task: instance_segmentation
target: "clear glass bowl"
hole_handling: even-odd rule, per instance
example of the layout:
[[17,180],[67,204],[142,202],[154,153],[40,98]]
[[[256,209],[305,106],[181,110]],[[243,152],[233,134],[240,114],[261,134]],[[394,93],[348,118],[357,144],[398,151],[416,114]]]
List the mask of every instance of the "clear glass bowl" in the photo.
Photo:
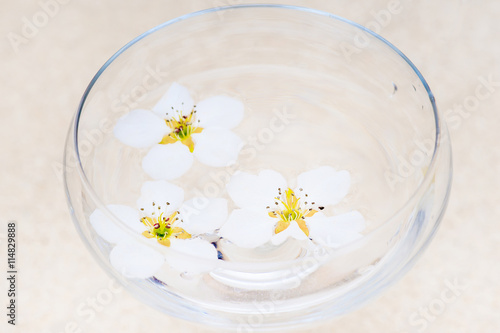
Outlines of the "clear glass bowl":
[[[86,90],[69,131],[65,152],[65,184],[72,218],[85,244],[107,273],[118,279],[140,300],[169,315],[212,326],[249,331],[291,327],[340,315],[357,308],[396,281],[411,267],[433,237],[447,204],[451,182],[451,149],[446,127],[436,107],[433,95],[423,77],[407,57],[383,38],[355,23],[328,13],[298,7],[275,5],[244,5],[202,11],[171,20],[145,33],[124,46],[103,65]],[[101,237],[90,222],[89,216],[98,208],[130,239],[153,249],[157,246],[132,229],[109,210],[108,204],[134,205],[143,182],[151,179],[141,168],[141,160],[148,150],[126,147],[114,137],[113,128],[118,120],[133,109],[151,109],[174,81],[187,86],[196,100],[222,94],[237,98],[245,104],[244,119],[235,130],[253,153],[235,168],[255,174],[266,168],[278,170],[290,180],[305,170],[326,164],[350,172],[352,184],[349,194],[330,212],[337,214],[355,209],[363,214],[367,224],[360,238],[336,248],[319,247],[311,252],[266,258],[267,252],[258,260],[236,255],[234,260],[218,260],[197,274],[175,271],[166,263],[152,276],[145,278],[129,276],[111,265],[109,255],[115,245]],[[187,199],[199,188],[209,198],[215,192],[229,201],[224,184],[227,175],[236,171],[207,167],[196,162],[188,174],[175,182],[186,191]],[[198,257],[176,253],[185,262],[203,268],[207,261]],[[287,241],[283,253],[297,251]],[[168,248],[163,255],[168,256],[177,250]],[[280,120],[280,126],[270,126]]]

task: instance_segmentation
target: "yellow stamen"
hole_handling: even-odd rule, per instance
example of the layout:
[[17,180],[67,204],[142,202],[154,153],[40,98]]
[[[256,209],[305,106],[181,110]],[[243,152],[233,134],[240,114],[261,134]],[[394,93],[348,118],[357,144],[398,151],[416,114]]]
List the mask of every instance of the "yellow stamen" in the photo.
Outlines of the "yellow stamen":
[[[141,234],[147,238],[156,238],[159,244],[169,247],[171,244],[171,238],[184,239],[188,239],[192,236],[182,228],[177,225],[179,220],[177,216],[178,212],[173,212],[168,218],[163,216],[165,212],[161,212],[161,208],[158,206],[159,216],[154,215],[153,211],[150,216],[146,216],[141,218],[141,222],[149,229]],[[167,202],[167,206],[169,205]]]
[[196,112],[194,109],[187,115],[183,115],[182,112],[177,111],[177,115],[165,120],[167,125],[171,130],[170,134],[165,135],[159,143],[162,144],[171,144],[179,141],[188,147],[191,153],[194,151],[195,144],[190,135],[200,133],[203,131],[203,128],[196,126],[195,122],[196,118]]
[[276,202],[275,203],[278,209],[274,209],[268,212],[268,215],[272,218],[279,218],[275,231],[275,235],[287,229],[292,221],[295,221],[306,236],[309,236],[309,230],[306,223],[305,218],[311,217],[319,211],[317,210],[306,207],[307,202],[303,204],[298,196],[297,197],[292,189],[288,188],[283,194],[279,188],[279,196],[275,198]]

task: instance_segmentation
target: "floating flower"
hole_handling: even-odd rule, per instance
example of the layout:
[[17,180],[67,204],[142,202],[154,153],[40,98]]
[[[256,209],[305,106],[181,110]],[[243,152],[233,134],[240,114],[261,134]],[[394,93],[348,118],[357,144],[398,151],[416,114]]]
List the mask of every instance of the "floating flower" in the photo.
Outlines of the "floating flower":
[[328,216],[321,212],[327,206],[334,205],[342,200],[348,192],[350,185],[350,174],[346,171],[337,171],[328,165],[300,174],[297,179],[297,187],[293,189],[287,185],[285,178],[278,172],[271,170],[263,170],[257,175],[253,175],[243,172],[236,173],[227,184],[228,193],[235,203],[240,209],[233,210],[227,222],[220,230],[220,235],[238,246],[245,248],[254,248],[265,244],[270,241],[275,245],[279,245],[289,238],[300,240],[310,239],[319,244],[334,248],[344,245],[361,237],[360,233],[365,227],[365,220],[359,212],[354,211],[336,216]]
[[195,105],[187,89],[177,83],[173,83],[167,92],[151,110],[137,109],[130,112],[118,120],[114,128],[114,136],[123,143],[136,148],[151,148],[143,159],[142,164],[144,171],[154,179],[172,180],[181,176],[191,168],[194,158],[206,165],[216,167],[224,167],[235,163],[243,143],[240,137],[230,131],[242,121],[245,107],[241,101],[227,96],[214,96],[206,99]]
[[[171,267],[181,272],[188,270],[199,273],[200,269],[187,262],[183,255],[193,256],[205,260],[217,260],[218,254],[214,246],[208,241],[203,238],[203,234],[211,234],[224,223],[227,217],[227,200],[218,198],[214,199],[203,199],[203,205],[193,208],[192,201],[201,201],[199,197],[184,203],[184,192],[181,188],[166,181],[146,181],[141,188],[141,196],[137,202],[137,208],[121,205],[107,205],[107,209],[130,229],[132,233],[126,231],[111,220],[102,209],[96,209],[90,216],[90,222],[97,234],[108,242],[115,245],[110,254],[110,262],[117,270],[127,277],[138,278],[147,278],[154,275],[163,265],[166,260]],[[134,233],[141,235],[159,245],[148,246],[134,239]],[[161,251],[168,248],[175,250],[165,254]]]

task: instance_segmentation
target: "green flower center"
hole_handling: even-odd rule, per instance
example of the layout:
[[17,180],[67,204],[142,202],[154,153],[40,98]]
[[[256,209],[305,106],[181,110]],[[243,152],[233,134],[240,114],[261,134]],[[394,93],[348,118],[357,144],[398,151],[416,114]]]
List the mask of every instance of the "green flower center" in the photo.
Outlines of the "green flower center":
[[[139,220],[149,229],[141,233],[148,238],[156,238],[159,243],[168,247],[170,246],[170,239],[172,238],[184,239],[191,238],[191,235],[182,228],[178,226],[179,222],[178,211],[173,212],[167,218],[159,205],[156,213],[154,210],[150,215],[144,216]],[[153,201],[153,207],[156,206]],[[140,211],[144,211],[143,207]],[[167,201],[167,207],[169,204]]]
[[[308,205],[308,201],[302,202],[301,198],[296,196],[293,190],[289,188],[283,193],[279,187],[278,189],[279,195],[275,199],[275,207],[271,208],[270,206],[267,207],[269,216],[278,219],[277,225],[275,229],[275,235],[287,229],[292,221],[295,221],[303,232],[308,236],[309,232],[305,219],[314,215],[319,211],[309,206],[315,205],[314,201]],[[309,196],[306,193],[305,197]],[[318,208],[322,210],[322,207]]]

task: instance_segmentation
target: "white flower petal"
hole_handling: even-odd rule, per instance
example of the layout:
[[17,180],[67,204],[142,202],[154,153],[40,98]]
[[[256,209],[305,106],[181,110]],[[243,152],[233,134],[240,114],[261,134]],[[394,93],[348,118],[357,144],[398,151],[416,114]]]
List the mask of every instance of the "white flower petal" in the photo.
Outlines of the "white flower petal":
[[[89,217],[90,222],[97,234],[110,243],[116,244],[122,241],[130,239],[130,237],[120,226],[113,223],[103,211],[97,208]],[[120,220],[137,232],[141,232],[145,229],[140,222],[139,212],[137,210],[127,206],[121,205],[108,205],[107,209]]]
[[269,217],[264,209],[262,214],[251,210],[243,209],[237,209],[232,211],[227,222],[222,227],[218,233],[224,238],[243,248],[254,248],[262,245],[266,243],[270,240],[274,233],[275,219]]
[[344,170],[336,172],[334,168],[328,166],[324,166],[313,170],[302,173],[297,177],[298,188],[303,188],[304,192],[308,194],[311,202],[315,201],[319,205],[333,205],[341,201],[347,195],[350,185],[350,173]]
[[133,110],[119,119],[116,124],[113,130],[114,136],[123,143],[135,148],[142,148],[149,147],[160,142],[164,136],[170,132],[165,120],[158,117],[152,112],[147,110],[137,109],[138,110]]
[[[163,180],[157,181],[146,181],[141,188],[141,195],[137,202],[138,208],[144,208],[146,213],[149,213],[157,209],[158,206],[164,208],[166,212],[172,212],[180,207],[184,199],[184,190],[180,187]],[[154,201],[155,206],[151,205]],[[168,201],[169,205],[165,205]]]
[[351,212],[332,217],[327,217],[321,213],[316,213],[313,217],[307,218],[307,222],[310,232],[310,238],[314,241],[326,246],[337,248],[359,239],[364,236],[360,233],[364,230],[366,225],[364,217],[357,211],[353,211]]
[[231,129],[237,126],[242,121],[244,113],[244,104],[239,100],[226,96],[214,96],[204,100],[197,104],[196,110],[197,112],[196,116],[199,121],[199,126],[203,128],[222,128]]
[[122,205],[108,205],[107,207],[111,212],[114,215],[121,221],[123,222],[135,232],[142,233],[145,229],[144,225],[140,222],[140,218],[139,211],[136,209],[128,206]]
[[182,226],[189,234],[199,234],[210,233],[221,227],[226,222],[228,215],[228,204],[226,199],[220,198],[208,198],[196,197],[184,203],[180,209],[181,215],[184,221]]
[[289,237],[294,238],[298,240],[303,240],[308,239],[307,235],[303,232],[295,221],[292,221],[289,226],[289,227],[279,233],[274,235],[271,240],[271,241],[273,245],[280,245],[288,239]]
[[228,193],[237,206],[242,208],[253,209],[259,211],[266,211],[266,207],[274,204],[274,199],[278,194],[278,188],[286,189],[287,183],[284,177],[279,173],[273,170],[263,170],[258,175],[254,175],[244,172],[238,172],[233,175],[226,186]]
[[194,154],[197,159],[202,163],[209,166],[218,167],[223,167],[231,165],[235,163],[238,157],[240,151],[243,145],[242,139],[231,131],[226,129],[218,129],[206,128],[200,133],[192,134],[192,137],[195,143]]
[[137,278],[144,279],[153,276],[161,267],[165,260],[163,255],[162,255],[148,246],[138,243],[120,243],[111,250],[110,257],[110,263],[116,270],[126,277],[131,278]]
[[158,115],[166,119],[170,118],[174,115],[176,115],[175,111],[179,111],[186,115],[192,111],[194,106],[194,102],[190,95],[189,90],[183,86],[175,82],[170,86],[170,87],[166,94],[161,98],[153,108],[153,111]]
[[[210,242],[196,238],[191,239],[171,239],[171,249],[172,249],[185,255],[178,255],[173,251],[169,251],[166,255],[166,260],[170,266],[180,272],[193,273],[201,273],[213,269],[218,258],[218,254],[216,249]],[[189,256],[193,256],[204,260],[190,260]]]
[[190,153],[189,148],[179,142],[171,144],[159,144],[152,147],[142,161],[142,167],[147,174],[154,179],[161,179],[172,180],[178,178],[187,172],[191,168],[193,161],[193,154]]

